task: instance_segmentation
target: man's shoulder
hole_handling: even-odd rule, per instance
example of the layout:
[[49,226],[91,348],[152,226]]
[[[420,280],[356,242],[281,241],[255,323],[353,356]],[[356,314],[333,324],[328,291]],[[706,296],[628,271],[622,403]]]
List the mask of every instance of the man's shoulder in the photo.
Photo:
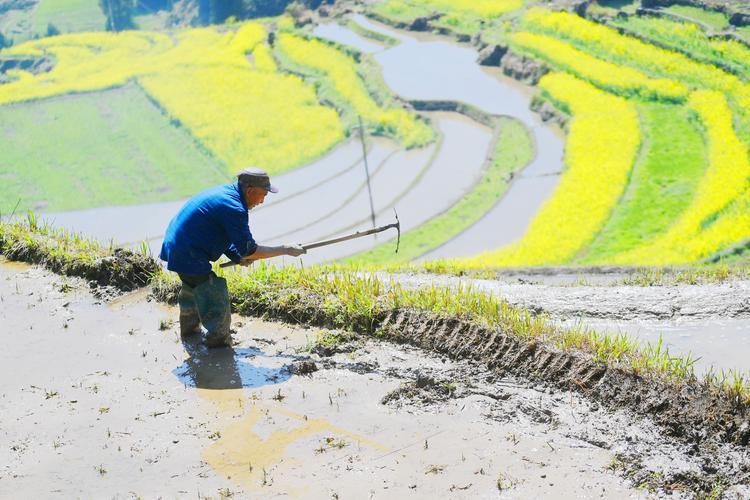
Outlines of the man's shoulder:
[[193,204],[205,206],[223,206],[242,209],[242,201],[235,185],[231,184],[225,184],[211,187],[197,194],[190,200]]

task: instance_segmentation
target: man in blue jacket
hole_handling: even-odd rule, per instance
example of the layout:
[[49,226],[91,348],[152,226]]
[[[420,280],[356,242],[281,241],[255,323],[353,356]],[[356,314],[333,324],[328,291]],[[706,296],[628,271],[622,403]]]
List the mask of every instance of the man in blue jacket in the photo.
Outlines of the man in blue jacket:
[[277,189],[271,185],[269,175],[261,169],[249,168],[239,173],[237,182],[208,189],[190,199],[170,222],[162,246],[160,258],[166,262],[169,270],[178,273],[182,286],[179,298],[181,336],[187,337],[201,332],[201,323],[206,330],[205,344],[209,347],[231,346],[231,310],[226,280],[212,272],[211,263],[224,255],[239,265],[248,265],[257,260],[283,255],[298,256],[306,252],[301,246],[263,246],[256,243],[249,228],[247,211],[263,203],[268,192],[276,193]]

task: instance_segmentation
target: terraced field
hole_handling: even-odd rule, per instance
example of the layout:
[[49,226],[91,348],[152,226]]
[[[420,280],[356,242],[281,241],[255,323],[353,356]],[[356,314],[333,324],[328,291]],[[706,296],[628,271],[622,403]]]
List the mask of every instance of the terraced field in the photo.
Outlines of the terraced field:
[[[332,47],[287,33],[279,37],[276,55],[266,42],[267,30],[262,24],[246,23],[228,31],[209,28],[182,31],[171,34],[138,32],[72,34],[25,43],[1,52],[4,57],[52,57],[56,61],[53,70],[36,74],[11,69],[6,74],[15,80],[0,86],[0,112],[28,115],[58,96],[116,90],[134,81],[149,99],[148,107],[173,126],[174,132],[192,138],[196,148],[209,158],[213,166],[210,170],[186,158],[181,167],[185,177],[174,187],[159,192],[159,186],[168,186],[173,179],[159,173],[161,167],[178,171],[174,162],[158,168],[140,181],[141,174],[122,164],[122,179],[136,179],[127,195],[112,198],[75,195],[70,189],[62,192],[45,178],[45,173],[56,168],[55,148],[46,155],[37,150],[35,167],[22,166],[28,155],[28,140],[38,134],[55,135],[37,124],[9,117],[13,127],[4,134],[1,174],[15,181],[4,190],[6,204],[21,198],[20,209],[47,207],[51,209],[85,208],[127,202],[177,199],[216,182],[217,178],[226,179],[245,165],[263,165],[272,175],[305,164],[328,151],[348,135],[356,115],[360,115],[371,133],[397,137],[405,147],[424,145],[433,140],[434,133],[427,123],[394,104],[378,104],[365,90],[354,58]],[[65,159],[78,170],[71,182],[82,182],[97,189],[106,174],[82,175],[87,161],[107,156],[93,156],[88,143],[106,141],[106,126],[98,138],[94,121],[85,121],[92,126],[86,134],[71,134],[56,146],[79,156]],[[276,56],[283,62],[300,58],[310,62],[310,55],[328,64],[317,78],[307,80],[277,67]],[[344,113],[322,104],[316,89],[322,83],[335,90]],[[87,117],[66,113],[67,120],[80,120]],[[139,128],[130,122],[115,126]],[[113,153],[128,155],[127,149]],[[160,139],[173,142],[167,134]],[[67,201],[55,198],[70,196]],[[4,206],[6,213],[13,208]]]
[[[635,11],[633,2],[602,2],[587,15],[548,9],[519,0],[450,2],[439,0],[388,0],[368,5],[365,13],[402,27],[435,31],[483,46],[501,45],[501,61],[514,57],[540,65],[548,74],[536,82],[538,102],[567,119],[566,167],[555,190],[518,239],[503,247],[479,248],[483,253],[444,264],[446,269],[583,264],[688,264],[710,259],[750,239],[746,209],[750,199],[748,148],[750,141],[750,49],[730,25],[726,14],[677,5],[660,11]],[[20,209],[66,210],[102,206],[104,199],[121,204],[175,200],[225,178],[246,164],[262,165],[275,175],[289,172],[329,153],[333,147],[356,132],[357,117],[363,117],[368,133],[394,138],[400,148],[423,148],[435,140],[439,120],[420,117],[406,106],[382,81],[375,58],[353,48],[321,40],[285,17],[269,22],[253,22],[172,32],[79,33],[31,41],[3,51],[1,57],[53,57],[53,70],[34,74],[12,69],[4,73],[13,81],[0,85],[0,110],[14,126],[4,129],[2,174],[6,213],[20,196]],[[34,137],[28,116],[37,116],[41,107],[59,106],[60,97],[78,93],[83,101],[122,88],[139,89],[139,107],[160,115],[154,122],[162,132],[148,132],[148,136],[176,133],[192,152],[178,162],[168,146],[151,160],[148,143],[135,153],[124,151],[113,162],[121,166],[130,188],[127,195],[109,196],[107,171],[95,168],[96,144],[112,143],[97,121],[118,119],[92,115],[91,107],[81,106],[78,119],[91,126],[86,133],[68,137],[69,151],[87,150],[87,158],[69,158],[41,140],[33,153],[19,137]],[[479,182],[461,188],[474,194],[457,205],[434,204],[434,212],[414,216],[405,253],[396,260],[402,263],[472,234],[471,227],[516,188],[508,172],[499,177],[489,161],[480,170],[491,187],[484,195]],[[305,223],[269,231],[271,239],[288,237],[313,238],[355,228],[368,221],[361,183],[354,182],[343,198],[328,198],[337,207],[310,211]],[[526,164],[522,132],[497,137],[501,148],[487,156],[517,160],[511,172]],[[67,172],[60,162],[86,173],[62,193],[51,193]],[[409,176],[421,179],[426,157],[404,169],[396,185],[409,187]],[[383,263],[395,257],[380,249],[360,255],[357,262]],[[383,37],[349,19],[341,19],[383,48]],[[379,221],[402,195],[376,201]],[[37,14],[57,8],[51,1],[41,4]],[[406,42],[393,35],[384,45]],[[376,169],[374,180],[390,178]],[[45,135],[46,125],[33,131]]]
[[228,177],[220,163],[206,153],[184,129],[173,127],[170,121],[137,85],[129,84],[116,89],[50,98],[29,103],[0,106],[0,169],[2,206],[6,213],[20,200],[20,209],[59,211],[91,206],[120,205],[152,202],[168,198],[182,198],[190,196],[197,185],[226,182]]
[[[520,240],[508,246],[482,255],[438,265],[450,269],[563,264],[685,264],[699,262],[749,240],[750,228],[745,219],[750,178],[747,149],[750,144],[750,88],[748,84],[750,47],[733,35],[717,36],[730,28],[727,14],[680,6],[637,14],[632,2],[606,2],[591,8],[592,17],[531,6],[498,16],[474,13],[484,20],[469,34],[481,43],[498,44],[516,54],[541,63],[553,71],[539,81],[540,97],[570,117],[567,129],[566,170],[556,190]],[[442,20],[463,12],[458,8],[433,3],[430,10],[440,14],[423,18],[429,29],[442,30],[461,39],[466,35],[465,25],[447,29]],[[404,25],[410,25],[409,10],[394,2],[387,2],[372,9],[375,16]],[[564,95],[562,88],[577,88]],[[420,2],[407,3],[415,10]]]

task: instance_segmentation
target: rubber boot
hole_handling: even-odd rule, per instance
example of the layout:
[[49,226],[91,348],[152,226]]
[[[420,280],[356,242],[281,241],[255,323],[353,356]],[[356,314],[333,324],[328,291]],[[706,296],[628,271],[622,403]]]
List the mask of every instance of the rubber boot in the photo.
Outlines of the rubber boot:
[[201,322],[197,306],[194,295],[194,289],[183,282],[178,298],[178,302],[180,313],[179,318],[181,338],[189,337],[201,333]]
[[226,280],[212,274],[207,282],[202,283],[193,289],[195,301],[202,324],[207,331],[205,343],[208,347],[232,346],[232,340],[230,328],[231,322],[231,307]]

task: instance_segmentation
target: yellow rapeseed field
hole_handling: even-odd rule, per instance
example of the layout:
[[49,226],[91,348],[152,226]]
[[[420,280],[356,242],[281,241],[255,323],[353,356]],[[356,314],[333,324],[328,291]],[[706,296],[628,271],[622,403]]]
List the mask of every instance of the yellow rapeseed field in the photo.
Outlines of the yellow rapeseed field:
[[480,268],[504,266],[559,264],[570,261],[589,241],[606,220],[625,188],[641,141],[638,117],[634,105],[624,99],[602,91],[566,73],[551,73],[541,78],[540,87],[554,100],[559,101],[571,111],[573,118],[570,123],[565,160],[567,168],[553,196],[547,201],[531,224],[526,234],[519,242],[501,250],[486,253],[459,263],[468,267]]
[[[135,31],[112,33],[87,33],[58,36],[30,42],[12,48],[8,54],[53,55],[57,65],[49,72],[33,76],[25,75],[16,81],[0,86],[0,105],[78,92],[85,92],[117,87],[132,81],[139,83],[171,116],[185,126],[233,172],[248,164],[260,165],[275,173],[300,164],[324,153],[343,137],[342,124],[336,112],[319,104],[314,89],[299,77],[275,72],[275,63],[264,42],[267,32],[259,23],[245,23],[235,30],[222,32],[214,28],[191,29],[170,35]],[[255,50],[254,67],[247,58],[247,54]]]
[[524,0],[411,0],[411,2],[417,5],[423,5],[444,11],[452,11],[471,14],[479,17],[490,18],[498,16],[521,8],[524,4]]
[[559,69],[573,73],[577,76],[610,91],[627,96],[634,95],[649,99],[660,99],[670,101],[680,101],[686,99],[689,92],[687,86],[677,81],[660,78],[654,79],[637,70],[610,63],[592,56],[564,42],[545,35],[525,32],[519,32],[508,36],[515,47],[536,57],[547,61]]
[[406,147],[423,145],[429,142],[433,136],[432,130],[423,122],[416,120],[414,116],[400,108],[382,109],[371,97],[356,70],[356,64],[353,58],[318,40],[309,40],[292,34],[284,33],[279,35],[277,45],[284,55],[296,64],[307,67],[322,73],[330,80],[337,94],[351,105],[364,120],[376,127],[376,132],[385,133],[396,136]]
[[633,37],[622,35],[612,28],[598,24],[567,12],[554,12],[540,8],[532,8],[523,16],[523,24],[526,29],[540,31],[577,42],[595,54],[602,54],[620,64],[638,67],[664,77],[677,80],[697,88],[703,88],[724,92],[736,103],[735,110],[745,117],[750,117],[750,86],[736,76],[711,65],[697,62],[682,54],[657,47],[646,43]]
[[265,44],[258,44],[255,48],[252,53],[255,66],[256,69],[260,71],[264,71],[273,73],[277,71],[277,64],[273,57],[270,47]]
[[630,252],[615,257],[615,262],[631,264],[672,264],[689,263],[706,257],[728,246],[750,237],[750,165],[747,147],[737,138],[733,126],[732,115],[725,98],[721,93],[713,91],[697,91],[690,96],[689,104],[699,117],[706,131],[709,149],[709,166],[700,184],[694,200],[678,220],[667,232],[650,243]]

